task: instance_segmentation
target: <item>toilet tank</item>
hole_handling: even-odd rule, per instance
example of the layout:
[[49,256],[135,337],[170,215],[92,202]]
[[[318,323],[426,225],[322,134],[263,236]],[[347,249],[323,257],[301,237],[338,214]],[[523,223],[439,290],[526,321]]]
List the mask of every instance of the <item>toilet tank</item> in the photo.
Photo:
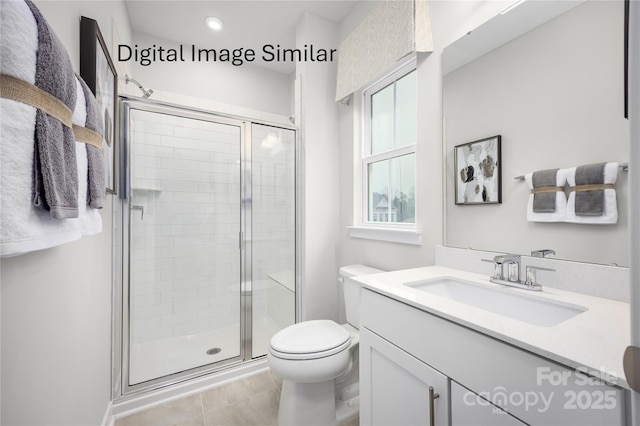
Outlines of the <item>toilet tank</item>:
[[341,267],[339,271],[340,275],[339,281],[342,283],[343,289],[345,308],[346,319],[349,324],[358,329],[359,329],[360,295],[360,284],[352,279],[353,277],[366,275],[385,272],[385,271],[365,265],[356,264]]

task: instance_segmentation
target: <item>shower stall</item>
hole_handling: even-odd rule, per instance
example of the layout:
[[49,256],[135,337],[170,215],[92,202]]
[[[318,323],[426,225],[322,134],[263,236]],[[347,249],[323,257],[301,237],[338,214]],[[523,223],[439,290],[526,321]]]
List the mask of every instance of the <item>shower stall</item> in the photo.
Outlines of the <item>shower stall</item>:
[[122,98],[120,102],[121,138],[119,195],[122,215],[117,228],[121,228],[122,284],[115,297],[118,312],[114,322],[119,333],[114,346],[117,359],[115,392],[123,396],[139,394],[246,363],[266,355],[271,336],[280,329],[294,323],[296,318],[296,185],[297,141],[295,128],[243,118],[229,117],[139,98]]

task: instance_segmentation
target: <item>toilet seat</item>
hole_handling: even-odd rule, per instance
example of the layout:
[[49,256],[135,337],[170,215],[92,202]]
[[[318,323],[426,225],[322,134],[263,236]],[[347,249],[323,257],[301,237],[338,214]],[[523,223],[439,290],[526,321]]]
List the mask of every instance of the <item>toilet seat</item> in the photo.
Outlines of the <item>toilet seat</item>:
[[351,335],[347,330],[333,321],[329,320],[314,320],[310,321],[305,321],[288,327],[275,334],[271,339],[270,350],[273,356],[284,359],[299,360],[305,360],[316,359],[330,356],[345,350],[351,345]]

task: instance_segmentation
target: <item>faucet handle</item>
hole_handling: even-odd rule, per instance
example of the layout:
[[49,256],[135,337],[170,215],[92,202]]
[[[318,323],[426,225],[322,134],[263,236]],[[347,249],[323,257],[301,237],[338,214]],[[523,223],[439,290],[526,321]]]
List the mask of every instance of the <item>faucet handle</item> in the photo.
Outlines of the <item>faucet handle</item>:
[[508,276],[507,274],[508,281],[515,282],[519,282],[520,269],[520,265],[518,261],[510,260],[505,263],[508,265]]
[[541,267],[537,266],[532,266],[532,265],[530,266],[526,266],[526,269],[529,270],[538,270],[555,272],[556,270],[552,268]]
[[493,278],[502,280],[503,278],[503,271],[502,267],[503,263],[503,256],[496,256],[493,260],[487,259],[481,259],[481,261],[486,262],[493,263],[494,265],[494,273],[492,277]]
[[526,269],[526,278],[525,283],[528,287],[532,287],[541,286],[537,282],[537,272],[538,270],[555,272],[555,269],[535,266],[526,266],[525,271]]

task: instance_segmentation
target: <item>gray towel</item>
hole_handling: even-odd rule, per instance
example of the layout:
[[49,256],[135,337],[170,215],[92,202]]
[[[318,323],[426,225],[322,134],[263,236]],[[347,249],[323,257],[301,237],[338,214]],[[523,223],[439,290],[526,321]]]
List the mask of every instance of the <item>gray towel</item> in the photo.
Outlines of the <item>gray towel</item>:
[[[542,192],[534,194],[532,211],[536,213],[551,213],[556,211],[556,192]],[[557,178],[556,176],[559,169],[549,169],[547,170],[537,171],[532,174],[532,182],[533,188],[550,187],[557,187]]]
[[[35,205],[50,212],[52,217],[60,219],[78,217],[79,213],[77,200],[78,188],[77,167],[75,151],[75,140],[72,130],[64,125],[58,120],[37,109],[34,140],[35,145],[34,158],[34,188],[33,201]],[[69,57],[64,47],[35,5],[29,0],[25,0],[36,20],[38,31],[38,50],[36,63],[35,86],[53,95],[73,111],[77,97],[75,77]]]
[[[604,189],[598,190],[576,191],[575,198],[575,212],[577,216],[602,216],[604,213]],[[576,186],[596,184],[604,184],[604,171],[606,163],[589,164],[576,167],[575,178]]]
[[[105,195],[105,174],[103,154],[99,149],[90,144],[86,144],[88,167],[87,203],[90,207],[98,209],[103,208]],[[86,101],[86,111],[87,115],[85,127],[98,133],[103,137],[103,124],[102,119],[97,110],[97,104],[94,96],[82,78],[78,75],[77,77],[81,84]]]

